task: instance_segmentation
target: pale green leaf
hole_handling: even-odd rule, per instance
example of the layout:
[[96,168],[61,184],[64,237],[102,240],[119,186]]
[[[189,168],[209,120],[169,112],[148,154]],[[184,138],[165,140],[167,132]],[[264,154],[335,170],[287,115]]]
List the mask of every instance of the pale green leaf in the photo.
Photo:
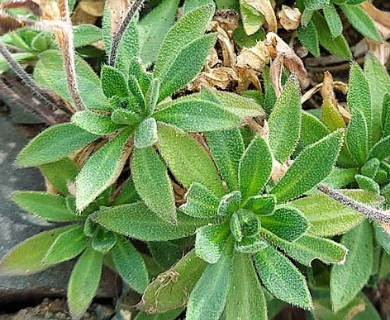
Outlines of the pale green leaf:
[[330,283],[331,299],[333,308],[336,312],[340,310],[353,300],[358,293],[366,284],[370,277],[373,260],[373,237],[372,228],[370,224],[366,219],[362,223],[344,235],[341,240],[341,244],[345,246],[350,250],[343,265],[334,265],[331,270],[330,279]]
[[263,15],[258,11],[244,1],[239,1],[240,5],[240,12],[242,20],[242,22],[245,32],[247,35],[251,35],[255,33],[260,29],[263,24],[265,20]]
[[132,174],[136,190],[147,206],[161,218],[174,224],[176,217],[176,210],[173,189],[164,163],[156,152],[152,147],[147,147],[140,149],[136,148],[133,153],[131,164]]
[[248,146],[239,162],[239,169],[238,173],[239,179],[239,185],[242,196],[242,202],[245,204],[249,197],[257,195],[261,192],[270,177],[272,169],[272,156],[268,146],[262,137],[256,137]]
[[70,276],[68,286],[67,294],[69,310],[74,319],[80,319],[91,303],[96,294],[99,284],[101,276],[103,261],[103,255],[89,247],[83,253],[75,265]]
[[87,160],[76,179],[77,196],[76,201],[77,208],[80,212],[93,201],[108,187],[114,183],[120,174],[124,166],[130,151],[128,144],[129,137],[131,133],[131,129],[123,129],[118,135],[108,142],[91,156]]
[[343,138],[342,131],[335,131],[324,138],[304,149],[289,168],[286,173],[274,188],[269,192],[276,196],[279,203],[295,198],[310,190],[330,174],[332,170],[339,153]]
[[119,108],[114,110],[111,114],[111,119],[114,123],[119,124],[134,126],[138,124],[141,121],[140,116],[133,111]]
[[160,218],[149,209],[146,205],[141,202],[128,204],[102,209],[96,212],[92,218],[95,222],[112,231],[121,234],[137,239],[145,241],[166,241],[186,237],[194,234],[197,228],[204,225],[205,221],[201,219],[195,219],[190,217],[179,211],[177,213],[177,224],[175,225]]
[[226,194],[214,164],[204,148],[199,144],[197,140],[184,132],[172,126],[164,125],[160,125],[158,129],[158,145],[162,156],[167,163],[174,176],[184,187],[189,188],[192,183],[196,182],[200,183],[219,196]]
[[12,194],[12,200],[25,210],[36,216],[46,220],[58,222],[73,221],[78,220],[78,217],[70,212],[67,208],[65,198],[61,196],[47,193],[46,192],[30,191],[18,191]]
[[71,226],[66,226],[47,231],[42,232],[27,239],[11,249],[2,259],[0,262],[0,274],[5,275],[27,275],[36,273],[46,269],[51,265],[41,263],[50,247],[58,236],[73,227]]
[[228,185],[230,191],[238,190],[239,186],[238,179],[238,173],[239,161],[244,151],[244,143],[239,129],[230,129],[232,130],[216,131],[211,131],[206,134],[207,143],[211,151],[214,160],[221,175]]
[[142,293],[145,289],[149,281],[148,276],[148,272],[146,268],[145,263],[141,255],[131,243],[127,240],[119,236],[115,245],[111,251],[111,254],[115,269],[121,277],[130,287],[138,292]]
[[227,320],[234,319],[251,319],[264,320],[268,319],[267,314],[267,305],[265,296],[252,262],[248,255],[240,253],[235,253],[233,264],[232,281],[228,296],[224,313],[222,318]]
[[121,126],[113,122],[110,117],[93,112],[87,111],[78,111],[72,116],[71,121],[76,125],[82,129],[92,134],[99,135],[106,135],[111,133],[115,131],[121,127]]
[[273,109],[268,121],[269,127],[269,142],[272,153],[276,160],[282,163],[284,163],[293,152],[299,140],[301,124],[301,108],[300,97],[301,99],[299,84],[295,76],[290,77],[285,86]]
[[254,262],[263,285],[277,298],[283,301],[287,302],[305,309],[312,309],[312,300],[304,277],[296,267],[287,258],[272,247],[267,247],[254,255]]
[[87,244],[88,238],[84,235],[82,226],[77,225],[73,225],[70,229],[62,233],[58,236],[50,247],[43,259],[42,263],[46,265],[52,265],[72,259],[77,256],[85,249]]
[[63,124],[59,124],[51,127],[45,130],[29,142],[19,154],[16,160],[16,164],[21,167],[37,166],[48,163],[57,161],[68,156],[69,155],[98,138],[97,136],[86,131],[71,123],[67,123]]
[[102,39],[102,30],[98,27],[92,24],[78,24],[80,25],[73,26],[73,43],[75,48],[82,47],[93,43],[98,41]]
[[193,289],[195,285],[201,276],[207,265],[205,261],[196,256],[194,249],[187,254],[175,265],[172,268],[158,276],[146,289],[141,301],[141,309],[150,312],[158,312],[160,313],[169,311],[183,306],[187,304],[189,294]]
[[140,123],[135,132],[134,145],[137,148],[135,149],[151,147],[157,142],[157,125],[156,120],[152,118],[148,118]]

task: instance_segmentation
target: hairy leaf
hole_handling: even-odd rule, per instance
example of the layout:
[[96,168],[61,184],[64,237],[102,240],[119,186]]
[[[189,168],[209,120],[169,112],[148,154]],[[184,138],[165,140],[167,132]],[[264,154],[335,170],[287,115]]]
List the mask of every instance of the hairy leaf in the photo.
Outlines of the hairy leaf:
[[368,154],[369,144],[369,136],[368,125],[365,119],[363,114],[358,110],[353,110],[351,120],[348,127],[346,138],[346,142],[349,150],[352,155],[358,164],[362,166],[366,162]]
[[141,119],[140,119],[139,115],[132,111],[131,110],[121,109],[120,110],[119,108],[114,110],[111,114],[111,119],[114,123],[119,124],[134,126],[138,124],[139,123]]
[[136,130],[135,133],[134,144],[136,148],[136,149],[145,148],[149,148],[153,146],[157,141],[157,125],[156,120],[152,118],[149,118],[140,123],[140,124]]
[[382,139],[374,145],[370,151],[369,156],[369,158],[375,158],[380,160],[384,160],[384,159],[389,157],[390,155],[390,135]]
[[19,154],[16,160],[16,164],[21,167],[37,166],[48,163],[54,162],[66,157],[75,151],[97,139],[97,136],[86,131],[71,123],[66,123],[53,126],[45,130],[29,142]]
[[341,35],[343,31],[343,27],[342,22],[333,3],[329,2],[328,4],[324,6],[323,10],[324,16],[330,31],[333,37],[335,38]]
[[133,153],[131,164],[133,178],[136,190],[147,206],[161,218],[174,224],[176,216],[176,210],[174,198],[173,189],[164,163],[156,152],[152,147],[147,147],[140,149],[136,148]]
[[217,171],[210,157],[202,146],[194,138],[182,131],[172,126],[164,125],[160,125],[158,129],[158,133],[159,149],[163,158],[167,163],[174,176],[188,189],[193,182],[200,183],[216,194],[218,196],[222,196],[225,192]]
[[105,255],[106,254],[115,246],[117,239],[115,234],[110,231],[106,230],[102,228],[97,228],[97,231],[94,233],[92,242],[91,243],[92,248],[97,251]]
[[306,112],[302,112],[302,124],[301,128],[300,141],[302,142],[303,146],[307,146],[316,142],[324,137],[330,133],[330,131],[319,119],[312,115]]
[[242,196],[242,202],[245,203],[249,197],[254,196],[259,194],[267,183],[272,171],[272,156],[266,142],[260,137],[256,137],[248,146],[239,162],[239,169],[238,173],[239,179],[239,185]]
[[212,218],[216,216],[217,211],[219,203],[219,199],[210,191],[206,187],[199,183],[193,182],[185,196],[187,202],[179,208],[188,215],[197,218]]
[[387,93],[384,97],[382,115],[382,129],[384,137],[390,136],[390,95],[388,94]]
[[18,191],[12,194],[12,200],[20,206],[20,207],[36,216],[46,220],[59,222],[72,221],[78,220],[78,217],[70,212],[67,208],[65,198],[61,196],[47,193],[46,192],[28,191]]
[[114,96],[125,97],[129,96],[129,90],[124,75],[114,67],[106,65],[103,65],[101,71],[101,76],[102,88],[104,93],[106,97],[110,98]]
[[340,310],[353,300],[358,292],[364,287],[370,277],[373,260],[373,250],[372,229],[368,221],[364,220],[361,224],[344,235],[341,240],[341,244],[347,247],[349,251],[344,265],[336,265],[332,267],[330,277],[330,285],[331,299],[333,308],[336,312]]
[[289,168],[286,173],[275,187],[269,192],[276,196],[279,203],[295,198],[308,191],[325,178],[331,173],[334,164],[338,156],[341,146],[343,138],[342,131],[335,131],[324,138],[304,149],[295,160],[293,164]]
[[316,57],[319,57],[320,55],[319,38],[317,30],[315,25],[313,21],[309,21],[306,27],[302,25],[299,26],[297,30],[297,35],[299,40],[308,50],[308,51]]
[[259,195],[257,196],[253,196],[249,198],[244,208],[250,210],[256,214],[261,215],[269,215],[273,214],[275,209],[276,203],[276,197],[273,195]]
[[111,133],[115,131],[121,127],[121,126],[113,122],[110,117],[93,112],[87,111],[78,111],[72,116],[71,121],[76,125],[86,131],[96,135],[106,135]]
[[70,312],[73,318],[80,319],[91,303],[97,291],[101,276],[103,261],[103,255],[89,247],[84,252],[79,259],[73,269],[69,279],[67,295]]
[[121,172],[124,166],[130,151],[128,144],[129,137],[131,133],[131,128],[122,130],[119,134],[97,151],[87,160],[76,179],[76,185],[77,191],[76,202],[77,208],[80,212],[85,208],[108,187],[114,183]]
[[225,195],[221,198],[219,202],[217,211],[218,215],[223,216],[231,215],[239,209],[241,201],[241,195],[240,191],[234,191],[230,193]]
[[283,164],[293,152],[299,140],[301,124],[301,109],[299,84],[296,77],[290,77],[286,84],[284,89],[281,95],[278,99],[268,120],[269,126],[269,142],[272,153],[276,160],[277,160]]
[[121,277],[130,287],[138,292],[142,293],[145,289],[149,281],[148,276],[148,272],[146,268],[145,263],[141,255],[131,243],[131,242],[121,237],[117,237],[117,241],[111,252],[112,259],[116,270]]
[[309,290],[304,277],[300,272],[287,258],[272,247],[267,247],[254,255],[254,262],[264,286],[277,298],[281,300],[306,309],[312,309],[312,302]]
[[85,46],[93,43],[98,41],[102,39],[102,30],[96,26],[92,24],[80,24],[73,27],[74,47],[76,48]]
[[357,183],[359,188],[365,190],[375,193],[375,194],[379,195],[380,191],[380,188],[378,184],[372,179],[368,177],[361,175],[360,176],[359,174],[355,176],[355,179]]
[[324,8],[328,3],[329,5],[329,0],[303,0],[303,2],[305,6],[306,9],[312,10],[316,10]]
[[204,225],[204,220],[192,218],[179,211],[177,213],[177,224],[175,225],[160,218],[149,209],[146,205],[140,202],[122,205],[114,207],[106,208],[99,210],[92,218],[95,222],[112,231],[121,234],[137,239],[145,241],[164,241],[182,238],[194,234],[197,228]]

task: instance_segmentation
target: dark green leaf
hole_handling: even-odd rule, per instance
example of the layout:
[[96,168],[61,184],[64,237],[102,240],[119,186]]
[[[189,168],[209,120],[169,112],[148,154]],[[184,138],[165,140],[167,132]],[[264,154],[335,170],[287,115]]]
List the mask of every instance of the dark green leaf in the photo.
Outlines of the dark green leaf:
[[299,41],[308,49],[308,51],[316,57],[319,57],[320,55],[319,38],[317,30],[315,24],[311,21],[310,20],[305,28],[303,25],[298,26],[297,33]]
[[72,317],[76,319],[80,319],[91,303],[96,294],[99,284],[101,276],[103,261],[103,255],[89,247],[84,252],[79,259],[73,269],[69,280],[67,294],[68,304]]
[[239,179],[239,185],[242,196],[242,202],[245,204],[249,197],[257,195],[261,192],[270,177],[272,169],[272,156],[268,146],[262,137],[256,137],[250,144],[244,153],[239,163],[239,169],[238,173]]
[[365,286],[370,276],[373,260],[373,250],[372,229],[368,221],[364,220],[361,224],[344,235],[341,240],[341,244],[347,247],[349,251],[344,265],[336,265],[332,267],[330,278],[331,299],[333,308],[336,312],[340,310],[353,300],[358,292]]
[[122,278],[130,287],[138,292],[142,293],[145,289],[149,282],[147,269],[141,255],[130,242],[121,237],[117,237],[117,241],[111,252],[113,261],[115,266],[115,269]]
[[269,142],[272,153],[276,160],[282,163],[284,163],[293,152],[299,140],[301,124],[301,105],[300,100],[301,96],[297,77],[291,76],[287,82],[281,95],[278,99],[268,120],[269,126]]
[[306,309],[312,309],[312,300],[304,277],[300,272],[287,258],[272,247],[267,247],[254,255],[254,261],[260,277],[264,286],[277,298],[281,300]]
[[72,221],[78,220],[78,217],[69,211],[66,205],[65,198],[61,196],[47,193],[46,192],[28,191],[18,191],[12,194],[12,200],[20,206],[20,207],[36,216],[46,220],[59,222]]
[[57,161],[64,158],[86,145],[97,139],[97,136],[86,131],[71,123],[66,123],[53,126],[47,129],[38,135],[28,143],[26,147],[20,152],[16,160],[16,164],[21,167],[37,166],[48,163]]
[[121,186],[121,188],[119,194],[117,195],[112,204],[115,205],[119,205],[123,204],[132,203],[138,200],[139,200],[139,196],[136,191],[135,188],[134,183],[131,177]]
[[183,254],[183,249],[179,245],[168,241],[163,242],[148,242],[148,248],[152,256],[161,267],[165,270],[169,269],[173,265],[182,258]]
[[121,172],[124,166],[130,151],[128,147],[128,142],[131,132],[131,128],[120,131],[118,135],[108,142],[101,148],[97,151],[87,160],[76,179],[77,196],[76,201],[77,208],[80,212],[85,208],[108,187],[114,183]]
[[187,202],[179,208],[188,215],[197,218],[212,218],[216,216],[219,203],[219,199],[210,191],[206,187],[199,183],[193,182],[185,196]]
[[174,223],[176,219],[176,210],[173,189],[164,163],[156,152],[152,147],[147,147],[140,149],[136,148],[133,153],[131,164],[132,173],[135,186],[137,192],[149,208],[161,218],[172,223]]
[[342,131],[339,130],[334,132],[303,150],[295,160],[293,164],[289,168],[286,173],[275,187],[269,192],[276,196],[279,203],[295,198],[308,191],[325,178],[331,173],[334,164],[338,156],[341,146],[343,138]]

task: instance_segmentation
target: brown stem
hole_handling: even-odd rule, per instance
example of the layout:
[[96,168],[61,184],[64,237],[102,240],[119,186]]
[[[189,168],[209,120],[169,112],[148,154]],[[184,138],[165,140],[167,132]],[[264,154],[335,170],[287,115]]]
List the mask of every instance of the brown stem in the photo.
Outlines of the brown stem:
[[110,66],[114,66],[116,59],[119,46],[121,40],[126,30],[128,25],[131,21],[131,20],[140,7],[144,4],[145,0],[134,0],[129,9],[118,30],[114,36],[112,40],[110,51],[109,61],[108,62]]
[[379,210],[372,208],[352,199],[337,191],[323,184],[319,184],[317,187],[318,190],[327,195],[338,202],[362,214],[366,217],[371,220],[375,220],[381,222],[390,223],[390,214],[387,212]]

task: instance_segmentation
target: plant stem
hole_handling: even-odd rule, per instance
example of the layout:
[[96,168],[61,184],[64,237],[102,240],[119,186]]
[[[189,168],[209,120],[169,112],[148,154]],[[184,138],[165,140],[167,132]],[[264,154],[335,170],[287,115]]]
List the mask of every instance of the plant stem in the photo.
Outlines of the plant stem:
[[390,223],[390,213],[372,208],[359,202],[354,200],[335,190],[323,184],[319,184],[317,187],[318,190],[327,195],[338,202],[362,214],[369,219],[381,222]]
[[118,30],[114,36],[112,40],[110,51],[109,61],[108,62],[110,66],[114,66],[116,60],[117,54],[119,47],[120,42],[126,30],[128,25],[131,21],[131,20],[140,7],[144,4],[145,0],[134,0],[129,9]]

